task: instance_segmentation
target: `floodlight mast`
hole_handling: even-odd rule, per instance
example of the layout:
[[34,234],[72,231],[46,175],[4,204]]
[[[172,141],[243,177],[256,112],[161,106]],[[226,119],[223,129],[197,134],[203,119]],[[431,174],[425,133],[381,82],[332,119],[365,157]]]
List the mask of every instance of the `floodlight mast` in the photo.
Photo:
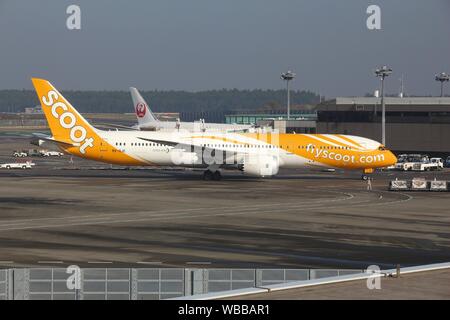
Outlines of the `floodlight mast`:
[[444,82],[448,82],[450,80],[450,76],[444,72],[435,75],[435,80],[441,82],[441,87],[440,96],[443,97],[443,90]]
[[386,115],[385,108],[385,103],[384,82],[385,78],[391,74],[392,73],[392,69],[387,67],[388,66],[384,66],[375,70],[375,75],[381,79],[381,94],[382,114],[382,143],[385,147],[386,145],[386,120],[385,113]]
[[287,87],[287,120],[290,120],[290,94],[289,81],[293,80],[295,78],[296,74],[290,71],[288,71],[286,72],[281,74],[281,79],[285,81],[286,81]]

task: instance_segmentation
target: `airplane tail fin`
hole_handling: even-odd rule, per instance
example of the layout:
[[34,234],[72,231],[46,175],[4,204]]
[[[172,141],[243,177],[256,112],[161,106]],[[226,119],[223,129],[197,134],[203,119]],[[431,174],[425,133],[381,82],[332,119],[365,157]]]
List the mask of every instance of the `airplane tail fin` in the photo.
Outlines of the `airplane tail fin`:
[[68,148],[70,146],[72,152],[84,154],[87,149],[94,147],[94,142],[100,140],[96,129],[89,124],[65,98],[54,87],[49,81],[42,79],[32,78],[32,82],[39,99],[41,103],[42,109],[45,115],[54,140],[60,143],[67,143]]
[[148,105],[137,89],[133,87],[130,87],[130,91],[132,98],[136,116],[138,121],[139,126],[140,125],[144,125],[153,122],[158,122],[158,121],[148,106]]

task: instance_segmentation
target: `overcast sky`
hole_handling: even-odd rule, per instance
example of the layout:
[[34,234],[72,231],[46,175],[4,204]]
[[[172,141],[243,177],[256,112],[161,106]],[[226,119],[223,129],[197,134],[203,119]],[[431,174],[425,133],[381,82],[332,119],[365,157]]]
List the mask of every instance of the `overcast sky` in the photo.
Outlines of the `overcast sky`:
[[[406,94],[438,94],[439,86],[434,80],[434,73],[442,71],[450,72],[450,0],[341,0],[220,0],[83,0],[0,0],[0,89],[31,88],[30,76],[46,77],[60,89],[114,89],[127,90],[131,85],[142,89],[181,90],[197,91],[209,89],[232,88],[244,89],[263,88],[279,89],[284,86],[279,77],[281,72],[291,68],[298,75],[293,84],[294,89],[309,89],[330,97],[362,94],[373,91],[379,84],[372,71],[378,65],[387,64],[394,69],[394,74],[387,80],[388,92],[397,93],[399,88],[399,77],[404,74]],[[82,13],[82,30],[70,32],[66,27],[66,7],[71,4],[80,5]],[[381,31],[369,31],[366,27],[366,10],[371,3],[381,6]]]

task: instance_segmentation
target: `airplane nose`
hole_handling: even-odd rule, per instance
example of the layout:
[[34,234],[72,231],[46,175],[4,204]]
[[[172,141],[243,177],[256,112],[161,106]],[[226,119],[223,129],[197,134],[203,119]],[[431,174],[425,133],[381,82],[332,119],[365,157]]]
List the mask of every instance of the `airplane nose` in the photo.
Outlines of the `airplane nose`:
[[389,152],[389,165],[393,165],[397,163],[397,158],[390,150]]

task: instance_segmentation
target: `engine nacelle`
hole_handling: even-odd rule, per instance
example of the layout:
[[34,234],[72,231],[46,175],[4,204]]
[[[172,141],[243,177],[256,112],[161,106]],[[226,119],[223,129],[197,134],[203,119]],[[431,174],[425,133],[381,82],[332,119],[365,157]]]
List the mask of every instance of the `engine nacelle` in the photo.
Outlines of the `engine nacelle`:
[[170,151],[170,158],[173,164],[178,165],[182,165],[180,166],[186,165],[188,166],[196,164],[199,162],[199,158],[197,154],[192,152],[187,152],[183,150],[177,149],[173,149],[171,150]]
[[263,177],[272,176],[277,174],[279,170],[279,161],[277,156],[271,155],[246,155],[244,158],[242,169],[244,172],[246,174]]

